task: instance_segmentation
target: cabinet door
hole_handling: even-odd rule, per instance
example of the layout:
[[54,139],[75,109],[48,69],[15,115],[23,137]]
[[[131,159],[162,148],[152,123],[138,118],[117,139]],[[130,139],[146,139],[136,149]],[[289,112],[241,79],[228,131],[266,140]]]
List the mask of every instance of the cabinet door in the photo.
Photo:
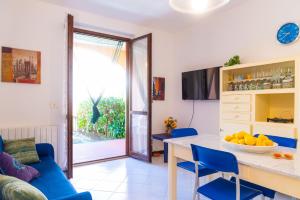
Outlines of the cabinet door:
[[221,136],[223,136],[235,133],[241,131],[245,131],[249,133],[251,133],[251,125],[247,124],[238,123],[222,122],[220,128],[220,132]]

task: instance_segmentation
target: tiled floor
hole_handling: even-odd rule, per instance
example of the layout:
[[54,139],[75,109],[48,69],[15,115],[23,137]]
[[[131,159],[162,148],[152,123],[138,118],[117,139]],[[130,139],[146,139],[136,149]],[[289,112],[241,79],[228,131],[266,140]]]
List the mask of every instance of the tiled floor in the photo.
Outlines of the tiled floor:
[[[74,178],[72,182],[78,191],[91,191],[94,200],[167,200],[167,165],[163,163],[162,158],[154,158],[154,159],[152,164],[145,163],[134,159],[129,158],[112,161],[74,168]],[[193,174],[180,169],[178,169],[178,200],[192,200]],[[281,195],[277,195],[276,199],[290,199]],[[202,197],[201,196],[201,200],[207,199]],[[201,180],[204,182],[207,180]]]

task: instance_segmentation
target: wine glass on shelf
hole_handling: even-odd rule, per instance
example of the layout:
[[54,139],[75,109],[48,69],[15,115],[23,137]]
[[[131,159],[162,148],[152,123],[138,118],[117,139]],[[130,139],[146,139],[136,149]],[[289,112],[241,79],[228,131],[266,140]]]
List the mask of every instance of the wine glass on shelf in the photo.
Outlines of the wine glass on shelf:
[[234,87],[234,91],[238,91],[239,90],[239,86],[237,82],[235,82]]
[[292,69],[293,68],[289,67],[287,69],[287,75],[290,79],[292,76]]
[[291,75],[292,83],[292,87],[296,86],[295,85],[295,74],[294,67],[291,67]]
[[272,83],[273,81],[272,86],[273,89],[278,89],[282,87],[282,78],[284,78],[283,73],[283,69],[281,68],[277,68],[273,70]]
[[259,84],[259,80],[258,78],[255,82],[255,90],[259,90],[260,88]]
[[239,87],[240,92],[241,91],[244,90],[244,86],[243,82],[240,82]]
[[281,80],[281,81],[285,79],[286,75],[284,67],[280,67],[280,72],[279,77]]
[[249,78],[245,83],[244,90],[250,90],[251,88],[251,81]]

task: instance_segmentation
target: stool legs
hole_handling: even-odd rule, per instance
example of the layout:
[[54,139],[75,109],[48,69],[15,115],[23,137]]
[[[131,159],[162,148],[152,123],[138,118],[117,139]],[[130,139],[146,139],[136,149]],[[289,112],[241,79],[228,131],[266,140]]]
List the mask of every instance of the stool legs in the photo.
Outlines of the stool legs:
[[164,141],[164,162],[167,163],[168,161],[168,143],[165,143]]
[[199,186],[199,181],[198,168],[198,164],[196,161],[195,166],[195,180],[194,189],[193,196],[193,200],[197,200],[197,199],[199,200],[200,198],[199,194],[198,194],[197,190]]

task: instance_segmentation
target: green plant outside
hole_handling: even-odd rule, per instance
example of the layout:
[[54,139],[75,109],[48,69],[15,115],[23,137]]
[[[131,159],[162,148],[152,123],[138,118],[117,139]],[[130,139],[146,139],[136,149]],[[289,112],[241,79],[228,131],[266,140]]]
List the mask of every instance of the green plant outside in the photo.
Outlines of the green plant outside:
[[106,98],[103,98],[99,103],[97,107],[100,112],[100,117],[96,124],[91,123],[92,113],[92,108],[93,104],[89,99],[80,103],[77,115],[77,124],[79,131],[87,135],[91,134],[104,136],[110,139],[118,139],[125,138],[125,122],[126,118],[125,111],[125,103],[123,99],[114,97],[110,97]]

